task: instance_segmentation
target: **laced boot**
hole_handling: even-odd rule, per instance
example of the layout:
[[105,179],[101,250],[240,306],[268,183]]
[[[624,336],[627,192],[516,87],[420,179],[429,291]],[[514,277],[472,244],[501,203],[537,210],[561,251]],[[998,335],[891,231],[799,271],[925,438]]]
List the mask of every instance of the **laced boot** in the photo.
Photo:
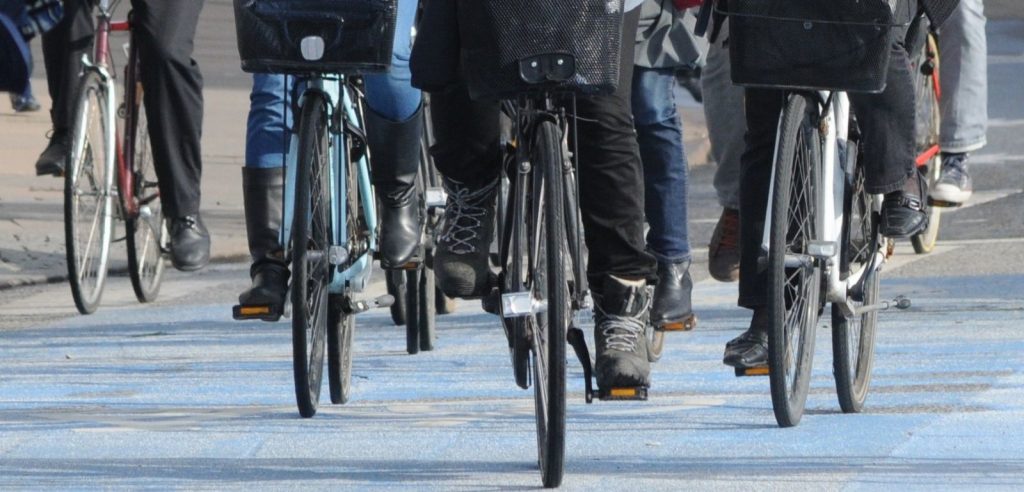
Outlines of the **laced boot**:
[[603,391],[619,388],[649,387],[651,381],[646,332],[651,304],[651,298],[648,288],[643,281],[628,281],[609,275],[604,280],[599,294],[596,288],[593,294],[595,302],[594,312],[595,326],[596,360],[594,371],[598,387]]
[[746,369],[765,366],[768,362],[768,330],[770,323],[767,308],[756,308],[753,313],[749,328],[743,333],[726,344],[723,360],[723,364],[740,369]]
[[474,189],[460,182],[445,178],[444,185],[448,195],[442,228],[435,254],[434,267],[437,280],[446,296],[454,298],[479,298],[488,294],[494,282],[489,259],[491,243],[494,229],[497,180],[482,187]]
[[381,220],[379,250],[378,254],[382,269],[397,269],[422,262],[423,198],[417,178],[420,163],[421,141],[423,129],[422,109],[403,122],[393,122],[369,109],[364,113],[368,142],[371,153],[372,179],[379,198]]
[[692,310],[691,296],[693,285],[689,270],[691,261],[675,262],[658,261],[658,282],[655,288],[651,310],[651,321],[657,329],[667,331],[685,331],[692,330],[696,325],[696,318]]
[[252,286],[239,295],[239,303],[243,306],[272,306],[279,314],[283,309],[286,295],[289,272],[279,239],[282,216],[282,208],[284,177],[284,168],[274,168],[266,169],[243,167],[243,195],[248,243],[252,261],[250,272]]
[[63,176],[70,148],[69,143],[70,136],[68,129],[54,129],[50,136],[49,143],[39,157],[35,165],[36,173],[37,176],[49,175],[56,176]]

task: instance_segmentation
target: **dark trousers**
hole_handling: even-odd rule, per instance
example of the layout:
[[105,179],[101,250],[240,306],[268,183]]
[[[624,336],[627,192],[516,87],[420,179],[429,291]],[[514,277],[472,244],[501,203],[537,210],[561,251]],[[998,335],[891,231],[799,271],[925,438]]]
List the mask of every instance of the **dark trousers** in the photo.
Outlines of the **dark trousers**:
[[[201,75],[197,63],[192,59],[194,35],[204,0],[132,0],[135,38],[143,60],[142,77],[147,118],[165,216],[176,217],[198,214],[200,201],[201,155],[200,144],[203,107]],[[49,90],[53,103],[51,117],[55,131],[67,131],[72,125],[81,55],[90,52],[94,32],[92,7],[94,2],[87,0],[65,0],[65,18],[52,30],[43,36],[43,47]]]
[[[577,98],[578,125],[580,200],[586,245],[589,251],[588,273],[595,288],[600,288],[600,279],[607,275],[652,280],[656,277],[654,258],[645,251],[644,228],[644,178],[634,130],[630,97],[635,38],[639,9],[626,14],[620,58],[620,80],[616,93],[609,96],[581,97]],[[500,130],[500,110],[498,102],[470,101],[465,86],[456,85],[431,95],[436,144],[432,150],[438,170],[446,177],[477,187],[495,180],[501,171]]]
[[[870,193],[887,193],[901,189],[914,170],[915,122],[915,94],[908,55],[902,42],[893,45],[885,90],[877,94],[848,93],[862,135],[866,190]],[[745,109],[748,128],[745,139],[747,148],[741,158],[740,208],[741,226],[741,249],[739,305],[752,309],[767,304],[767,273],[758,269],[757,258],[761,254],[760,247],[765,220],[778,121],[784,102],[784,92],[777,90],[747,89]]]

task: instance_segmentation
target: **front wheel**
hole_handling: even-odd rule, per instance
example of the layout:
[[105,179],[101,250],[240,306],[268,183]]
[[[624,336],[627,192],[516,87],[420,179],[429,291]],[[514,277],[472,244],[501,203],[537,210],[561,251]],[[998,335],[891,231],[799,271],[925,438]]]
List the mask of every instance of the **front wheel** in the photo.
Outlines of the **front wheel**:
[[105,284],[112,231],[112,190],[113,128],[108,126],[112,120],[108,112],[108,95],[100,76],[96,72],[87,71],[80,80],[71,141],[71,151],[67,161],[64,186],[64,217],[67,267],[73,298],[78,311],[83,314],[92,314],[98,306]]
[[326,103],[322,95],[312,93],[307,95],[303,104],[299,130],[299,148],[292,234],[292,301],[293,307],[292,330],[294,378],[299,414],[307,418],[315,415],[321,390],[328,322],[328,290],[331,268],[329,261],[331,206],[327,181],[329,146]]
[[809,387],[816,328],[820,306],[821,273],[816,260],[808,253],[809,242],[816,238],[815,221],[819,181],[817,173],[820,164],[820,138],[818,132],[818,103],[811,97],[797,93],[790,96],[782,114],[773,189],[768,266],[769,313],[772,324],[769,330],[769,371],[773,408],[778,423],[782,428],[797,425],[802,417]]

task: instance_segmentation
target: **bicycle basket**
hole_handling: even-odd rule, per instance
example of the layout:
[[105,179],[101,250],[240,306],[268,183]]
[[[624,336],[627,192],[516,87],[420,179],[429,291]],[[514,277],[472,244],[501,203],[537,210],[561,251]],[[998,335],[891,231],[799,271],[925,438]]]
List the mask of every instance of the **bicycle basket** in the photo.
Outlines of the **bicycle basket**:
[[893,28],[910,24],[909,15],[902,19],[909,10],[900,6],[901,0],[728,0],[727,5],[718,8],[729,17],[729,36],[732,78],[738,85],[782,88],[878,92],[885,88]]
[[296,73],[361,73],[385,71],[390,65],[396,24],[397,0],[234,0],[236,30],[242,69],[247,72]]
[[587,94],[609,94],[614,92],[618,84],[623,5],[623,0],[458,0],[458,11],[462,67],[471,96],[475,99],[508,99],[522,93],[541,90],[556,91],[571,91]]

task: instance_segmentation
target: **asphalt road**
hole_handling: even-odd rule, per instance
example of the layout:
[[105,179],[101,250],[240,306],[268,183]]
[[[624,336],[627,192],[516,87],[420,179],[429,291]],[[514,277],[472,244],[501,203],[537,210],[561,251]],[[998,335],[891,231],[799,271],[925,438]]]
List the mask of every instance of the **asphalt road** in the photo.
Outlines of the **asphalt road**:
[[[516,489],[538,487],[531,394],[515,389],[498,321],[470,303],[461,303],[457,314],[441,318],[436,352],[405,356],[403,330],[391,325],[386,312],[366,313],[358,321],[352,402],[343,406],[324,405],[315,419],[300,419],[294,407],[288,324],[231,322],[229,307],[246,282],[246,266],[230,263],[194,275],[170,274],[155,305],[136,305],[126,278],[113,278],[99,313],[86,317],[75,314],[66,284],[45,285],[0,291],[0,489],[48,488],[251,489]],[[1015,19],[1012,2],[991,2],[1002,18],[990,22],[990,145],[971,160],[978,192],[970,205],[944,215],[939,247],[930,255],[918,256],[903,242],[883,273],[883,294],[912,297],[911,310],[881,313],[874,378],[865,414],[843,416],[834,397],[828,325],[821,323],[808,413],[798,428],[776,428],[766,378],[736,378],[720,362],[722,346],[747,324],[747,313],[735,307],[736,286],[707,279],[704,248],[719,212],[711,186],[711,167],[693,169],[690,196],[691,240],[697,250],[695,304],[701,322],[696,332],[671,336],[663,359],[656,367],[650,402],[583,404],[579,364],[570,360],[570,398],[565,489],[861,490],[1020,489],[1024,487],[1024,158],[1024,93],[1024,22]],[[208,0],[197,46],[209,85],[238,89],[249,81],[235,66],[228,2]]]

